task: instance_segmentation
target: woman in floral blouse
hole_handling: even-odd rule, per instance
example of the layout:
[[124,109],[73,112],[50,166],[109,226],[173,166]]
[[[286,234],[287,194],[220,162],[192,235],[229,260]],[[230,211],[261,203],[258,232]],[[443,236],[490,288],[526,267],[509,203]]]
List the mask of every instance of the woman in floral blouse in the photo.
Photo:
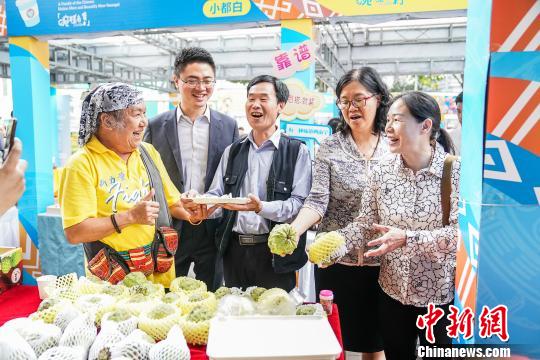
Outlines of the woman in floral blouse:
[[454,151],[452,143],[446,131],[440,128],[441,116],[438,104],[431,96],[421,92],[410,92],[397,97],[389,109],[386,127],[389,149],[393,154],[381,160],[373,172],[363,194],[360,215],[353,223],[338,231],[346,240],[347,249],[364,252],[365,244],[372,249],[363,253],[366,259],[381,257],[381,267],[379,282],[381,289],[379,304],[380,320],[386,359],[416,359],[415,352],[418,335],[423,346],[428,344],[423,330],[419,330],[416,325],[417,316],[426,314],[428,304],[432,303],[443,309],[445,314],[434,328],[435,344],[451,344],[446,334],[448,308],[454,297],[454,281],[457,239],[458,199],[460,159],[454,160],[452,165],[449,225],[444,226],[441,202],[441,183],[445,158]]
[[[345,226],[353,221],[360,207],[362,192],[367,183],[368,176],[380,158],[388,153],[388,147],[383,135],[390,96],[387,88],[376,71],[368,67],[350,71],[341,78],[336,87],[337,105],[341,111],[341,130],[324,141],[319,148],[314,165],[312,189],[293,225],[299,235],[321,220],[320,231],[325,232],[336,230]],[[321,289],[329,289],[334,291],[334,300],[339,306],[344,345],[346,350],[365,353],[364,358],[376,358],[377,352],[382,356],[382,341],[378,325],[376,308],[377,301],[379,265],[377,260],[365,261],[362,267],[362,257],[358,258],[357,253],[354,249],[341,259],[340,263],[327,268],[317,268],[315,273],[317,294]]]

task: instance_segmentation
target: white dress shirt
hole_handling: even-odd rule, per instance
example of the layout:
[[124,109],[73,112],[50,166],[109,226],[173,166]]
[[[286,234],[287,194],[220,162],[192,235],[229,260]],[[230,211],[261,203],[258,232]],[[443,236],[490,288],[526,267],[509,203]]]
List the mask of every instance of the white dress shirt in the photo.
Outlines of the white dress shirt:
[[178,106],[177,115],[177,127],[182,165],[182,171],[184,182],[184,190],[195,189],[200,193],[204,193],[206,176],[209,142],[210,120],[210,110],[207,105],[205,112],[193,122],[190,118],[183,114],[180,106]]

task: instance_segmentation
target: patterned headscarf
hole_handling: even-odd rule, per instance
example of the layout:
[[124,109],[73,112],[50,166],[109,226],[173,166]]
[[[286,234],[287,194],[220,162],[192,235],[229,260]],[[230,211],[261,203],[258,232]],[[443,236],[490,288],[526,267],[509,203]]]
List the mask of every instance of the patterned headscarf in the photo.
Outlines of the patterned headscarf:
[[98,130],[98,115],[103,112],[109,112],[119,110],[126,109],[130,106],[142,103],[143,101],[142,93],[133,86],[123,83],[109,83],[100,85],[88,94],[84,100],[82,106],[78,143],[81,146],[85,145]]

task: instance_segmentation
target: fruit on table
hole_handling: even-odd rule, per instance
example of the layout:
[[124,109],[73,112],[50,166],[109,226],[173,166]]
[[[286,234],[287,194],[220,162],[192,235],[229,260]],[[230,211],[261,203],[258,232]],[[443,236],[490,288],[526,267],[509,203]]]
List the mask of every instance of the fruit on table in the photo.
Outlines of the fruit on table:
[[178,277],[171,282],[170,286],[170,290],[174,292],[194,293],[195,292],[206,292],[207,290],[206,284],[202,281],[187,277]]
[[218,288],[215,292],[216,299],[220,300],[223,296],[231,294],[231,289],[227,287],[223,286],[219,288]]
[[168,304],[160,304],[156,306],[147,314],[148,318],[157,320],[162,319],[172,314],[176,313],[176,309],[172,306]]
[[127,292],[126,286],[120,285],[107,284],[102,288],[101,292],[104,294],[110,295],[115,297],[119,297],[125,295]]
[[187,316],[186,320],[193,322],[200,322],[204,321],[209,320],[213,317],[214,312],[204,306],[198,306],[194,308],[193,308]]
[[137,285],[142,285],[148,282],[145,275],[141,272],[130,272],[130,273],[126,275],[122,282],[123,286],[131,287]]
[[258,311],[260,314],[271,315],[294,315],[296,311],[296,306],[292,298],[285,290],[278,288],[273,288],[264,292],[259,298],[257,305]]
[[48,309],[59,303],[59,300],[55,298],[46,298],[48,299],[44,299],[40,304],[38,308],[38,311],[43,311]]
[[179,294],[174,292],[169,292],[162,297],[162,302],[168,304],[173,304],[181,300],[182,298],[183,297]]
[[315,307],[304,305],[300,305],[302,306],[298,306],[296,310],[296,315],[312,315],[314,314],[316,310]]
[[250,291],[250,295],[253,300],[257,302],[262,294],[266,291],[267,291],[267,289],[263,287],[255,287]]
[[107,320],[113,321],[116,322],[120,322],[124,321],[128,319],[132,316],[130,312],[124,309],[117,309],[113,311],[107,316]]

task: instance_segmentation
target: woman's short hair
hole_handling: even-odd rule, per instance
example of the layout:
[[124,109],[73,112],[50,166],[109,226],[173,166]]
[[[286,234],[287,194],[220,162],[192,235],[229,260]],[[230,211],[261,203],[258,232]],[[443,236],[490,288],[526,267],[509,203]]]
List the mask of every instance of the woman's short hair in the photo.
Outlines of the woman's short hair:
[[[373,94],[378,95],[378,100],[379,100],[372,131],[375,134],[383,133],[386,125],[387,114],[391,100],[391,95],[387,87],[376,70],[370,67],[361,67],[363,68],[350,70],[340,78],[336,87],[336,94],[338,99],[340,98],[343,88],[354,81],[358,82]],[[341,111],[340,113],[341,124],[338,129],[346,133],[350,133],[350,127],[346,122]]]

